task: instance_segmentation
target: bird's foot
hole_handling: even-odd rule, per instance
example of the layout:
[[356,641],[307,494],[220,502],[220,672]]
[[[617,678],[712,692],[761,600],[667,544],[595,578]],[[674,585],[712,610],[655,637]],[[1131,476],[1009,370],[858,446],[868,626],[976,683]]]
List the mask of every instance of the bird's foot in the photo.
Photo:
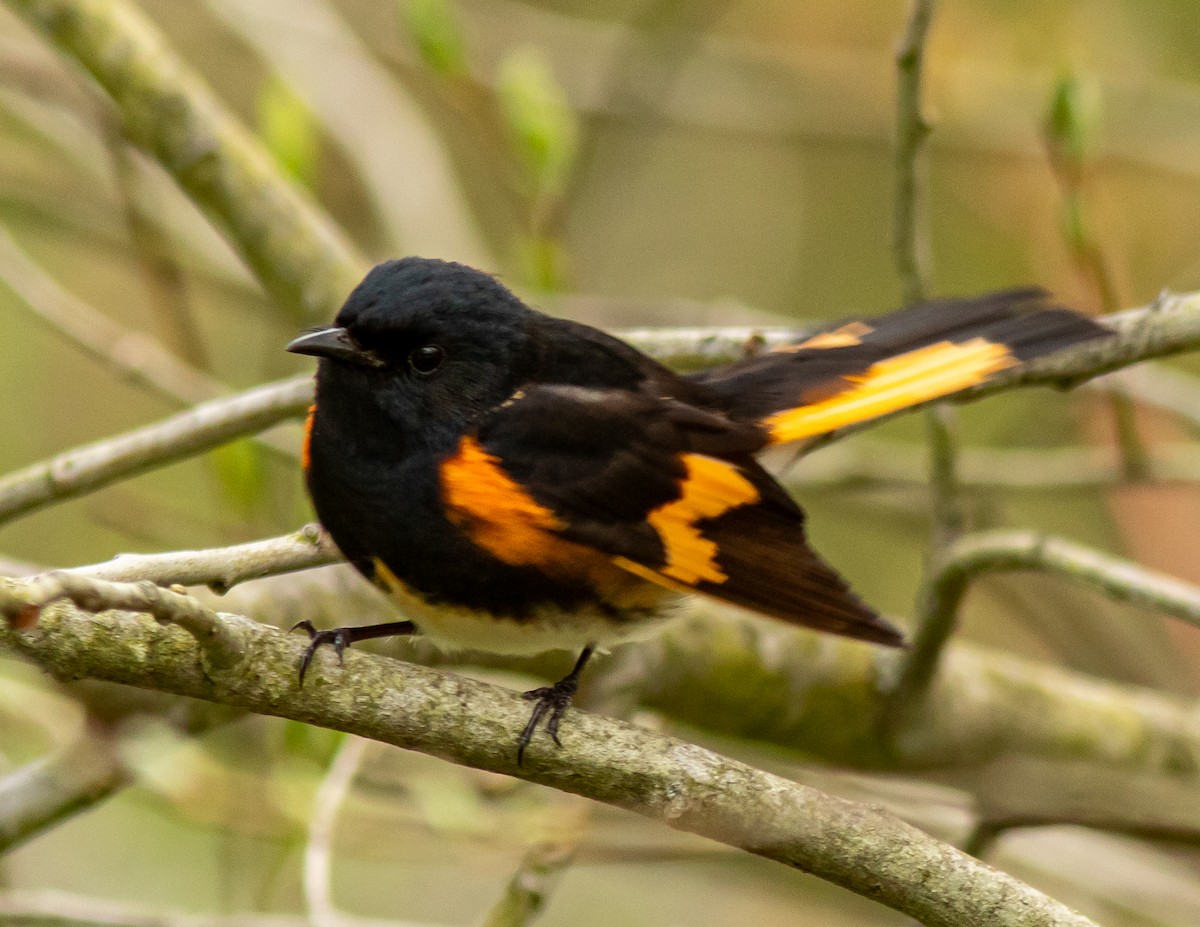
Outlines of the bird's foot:
[[578,688],[578,678],[569,676],[551,686],[534,689],[523,693],[524,699],[536,702],[531,713],[529,720],[518,739],[517,761],[518,765],[522,764],[525,749],[531,741],[542,719],[548,716],[546,723],[546,731],[557,746],[561,748],[562,744],[558,735],[559,724]]
[[555,744],[561,748],[562,744],[558,735],[559,723],[577,691],[582,670],[595,649],[590,645],[584,648],[570,673],[552,686],[538,688],[523,693],[523,699],[536,702],[526,725],[518,739],[517,762],[521,766],[525,749],[531,741],[541,720],[549,714],[545,729]]
[[302,620],[288,629],[292,632],[301,628],[310,636],[310,643],[303,654],[299,667],[298,677],[299,685],[303,686],[305,676],[315,654],[321,646],[332,645],[338,657],[339,663],[344,663],[344,651],[352,643],[351,628],[345,627],[330,629],[317,629],[309,620]]

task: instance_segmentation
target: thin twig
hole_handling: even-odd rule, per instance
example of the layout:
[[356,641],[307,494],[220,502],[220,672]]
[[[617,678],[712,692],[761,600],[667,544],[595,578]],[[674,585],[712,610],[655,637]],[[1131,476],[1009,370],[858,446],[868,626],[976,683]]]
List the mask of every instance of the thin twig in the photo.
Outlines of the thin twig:
[[305,846],[303,870],[303,889],[308,916],[314,927],[342,927],[342,919],[333,902],[332,867],[332,853],[335,827],[342,807],[371,742],[351,735],[345,738],[314,797],[307,842]]
[[218,101],[205,84],[173,52],[150,21],[125,0],[8,0],[8,6],[45,34],[61,51],[84,67],[111,96],[121,114],[127,137],[155,157],[226,235],[269,292],[303,318],[328,318],[363,274],[366,265],[333,222],[282,176],[261,146]]
[[[1113,447],[1071,447],[1053,448],[965,448],[959,452],[959,485],[965,492],[1044,492],[1060,489],[1090,489],[1128,484],[1123,460]],[[829,447],[789,470],[784,483],[792,491],[888,488],[923,490],[928,487],[928,447],[911,442],[861,438]],[[1149,446],[1146,479],[1164,483],[1190,483],[1200,481],[1200,442],[1167,442]]]
[[60,286],[16,242],[6,230],[0,227],[0,276],[35,315],[75,346],[131,383],[173,403],[191,405],[211,399],[228,391],[223,385],[192,366],[180,360],[159,342],[143,332],[125,328]]
[[1088,389],[1100,392],[1121,392],[1142,405],[1148,405],[1171,413],[1195,429],[1200,429],[1200,377],[1160,364],[1142,364],[1090,381],[1086,385]]
[[[63,499],[73,498],[122,478],[191,456],[301,414],[311,400],[312,387],[310,379],[301,376],[204,404],[193,410],[121,436],[79,448],[0,479],[0,524]],[[1170,298],[1152,307],[1127,311],[1102,320],[1117,333],[1117,337],[1090,343],[999,373],[987,382],[957,394],[954,401],[970,401],[1028,385],[1070,386],[1143,360],[1180,353],[1200,346],[1200,293]],[[753,329],[690,329],[657,331],[641,330],[625,334],[632,344],[661,359],[693,363],[700,357],[705,366],[742,357]],[[878,419],[860,426],[852,426],[813,441],[809,448],[821,447],[883,420]],[[766,343],[786,343],[794,332],[766,332]]]
[[[922,86],[926,42],[934,13],[935,0],[913,0],[905,32],[895,58],[897,70],[896,116],[894,164],[894,215],[893,238],[894,253],[904,303],[912,306],[928,297],[929,289],[927,269],[928,232],[923,191],[924,147],[932,127],[923,115]],[[929,481],[932,501],[933,544],[936,549],[949,543],[962,532],[965,522],[957,471],[956,412],[949,406],[941,402],[926,411],[926,427],[930,453]]]
[[0,524],[63,500],[76,497],[133,475],[202,453],[229,441],[263,430],[285,419],[301,415],[311,400],[312,386],[310,377],[296,377],[211,401],[161,421],[63,453],[51,459],[0,478]]
[[927,694],[940,656],[957,622],[960,604],[971,583],[984,574],[997,571],[1034,570],[1058,574],[1084,584],[1112,598],[1153,609],[1200,628],[1200,588],[1162,574],[1156,573],[1127,560],[1105,555],[1059,538],[1023,531],[995,531],[966,536],[944,551],[927,577],[919,599],[919,619],[909,654],[895,683],[893,699],[900,714]]
[[526,927],[534,922],[542,912],[552,890],[575,855],[576,847],[575,843],[550,843],[531,847],[507,884],[500,898],[482,921],[482,927]]
[[[228,387],[187,362],[181,360],[158,341],[141,331],[126,328],[63,288],[22,249],[6,230],[0,227],[0,277],[35,315],[56,333],[124,380],[174,404],[189,406],[232,393]],[[296,451],[289,443],[273,440],[269,435],[258,438],[278,453],[295,459]]]
[[73,744],[0,778],[0,855],[103,799],[126,784],[128,777],[111,744],[100,736],[86,733]]
[[932,127],[923,115],[921,88],[926,41],[934,12],[935,0],[912,0],[904,35],[896,52],[897,82],[894,161],[894,204],[893,249],[905,305],[915,304],[927,298],[928,290],[924,265],[927,246],[924,216],[924,198],[921,193],[921,153]]
[[458,764],[512,775],[611,804],[814,874],[938,927],[958,927],[963,923],[1084,927],[1092,923],[1042,894],[911,827],[881,808],[840,800],[671,737],[576,710],[569,712],[562,751],[539,738],[526,753],[525,767],[517,767],[513,737],[525,721],[529,705],[517,694],[475,680],[411,665],[397,675],[391,662],[351,650],[333,685],[320,666],[303,689],[296,688],[293,669],[307,643],[232,615],[220,617],[245,637],[247,662],[256,672],[217,672],[202,666],[194,641],[174,628],[146,622],[131,623],[112,611],[92,616],[64,602],[48,607],[46,620],[23,632],[0,627],[0,640],[60,676],[97,678],[233,704],[253,711],[316,724],[449,759]]
[[[227,915],[197,914],[145,906],[114,903],[105,899],[77,895],[54,891],[11,891],[0,894],[0,923],[23,927],[310,927],[310,922],[304,917],[262,914],[237,914]],[[433,927],[404,921],[373,919],[343,915],[342,922],[349,927]]]
[[307,569],[341,561],[341,556],[327,535],[314,523],[288,535],[227,547],[156,554],[120,554],[111,561],[72,569],[71,573],[114,582],[151,581],[158,585],[206,586],[220,594],[245,581]]

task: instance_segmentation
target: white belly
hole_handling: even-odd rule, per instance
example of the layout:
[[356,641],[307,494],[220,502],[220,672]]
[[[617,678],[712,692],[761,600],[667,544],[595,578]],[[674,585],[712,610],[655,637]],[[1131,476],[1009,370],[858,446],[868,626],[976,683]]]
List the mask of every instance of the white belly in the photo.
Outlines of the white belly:
[[389,584],[388,593],[425,637],[444,650],[473,650],[512,655],[531,655],[550,650],[564,650],[577,652],[587,645],[593,645],[602,650],[623,642],[651,637],[670,622],[686,614],[690,607],[691,597],[675,595],[644,617],[633,616],[617,621],[609,613],[595,606],[569,611],[549,606],[520,621],[497,617],[484,612],[447,606],[432,606],[400,584]]

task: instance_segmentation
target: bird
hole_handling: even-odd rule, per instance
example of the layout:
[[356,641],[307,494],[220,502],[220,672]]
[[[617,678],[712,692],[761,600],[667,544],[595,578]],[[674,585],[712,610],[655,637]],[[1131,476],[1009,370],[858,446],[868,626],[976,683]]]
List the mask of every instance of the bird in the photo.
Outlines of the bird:
[[495,277],[459,263],[407,256],[376,265],[348,297],[331,325],[303,333],[286,350],[316,357],[315,400],[307,417],[301,463],[319,522],[348,561],[399,605],[404,620],[327,629],[300,622],[311,638],[299,668],[300,685],[318,649],[329,644],[341,659],[345,647],[369,638],[420,633],[442,647],[513,655],[565,649],[579,655],[570,673],[554,684],[524,693],[534,707],[516,742],[518,765],[542,722],[554,744],[586,663],[596,651],[653,634],[680,611],[694,593],[796,625],[893,648],[904,645],[903,633],[866,604],[806,540],[803,510],[756,458],[771,447],[809,439],[961,391],[1038,356],[1111,335],[1111,330],[1055,302],[1035,286],[920,303],[887,315],[840,322],[792,344],[690,375],[680,375],[603,330],[533,310]]

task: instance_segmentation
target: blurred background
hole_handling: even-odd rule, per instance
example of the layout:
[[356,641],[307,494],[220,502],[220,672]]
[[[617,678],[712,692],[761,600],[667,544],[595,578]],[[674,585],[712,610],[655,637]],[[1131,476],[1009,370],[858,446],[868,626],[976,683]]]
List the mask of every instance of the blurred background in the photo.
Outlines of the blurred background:
[[[897,307],[901,291],[891,250],[895,49],[908,10],[905,2],[751,0],[146,0],[137,6],[373,261],[412,253],[461,260],[496,273],[540,308],[599,325],[799,325]],[[821,882],[619,813],[530,787],[269,718],[234,719],[197,740],[100,686],[82,691],[86,712],[108,711],[136,785],[0,859],[0,891],[68,892],[126,924],[165,910],[226,918],[316,917],[304,866],[312,864],[317,789],[336,798],[317,844],[332,853],[334,897],[341,910],[394,923],[479,923],[532,843],[579,844],[541,923],[890,925],[905,919]],[[1056,3],[944,0],[927,48],[927,254],[933,293],[947,296],[1037,282],[1088,313],[1109,311],[1200,287],[1200,6],[1191,0],[1078,0]],[[302,328],[319,323],[271,302],[219,236],[157,166],[127,143],[107,98],[14,16],[0,10],[0,473],[182,408],[123,369],[144,332],[216,383],[238,388],[308,369],[281,347]],[[118,552],[213,546],[278,534],[311,519],[294,458],[298,427],[276,428],[271,448],[246,441],[0,527],[0,560],[55,567],[105,560]],[[879,610],[906,620],[929,548],[929,494],[920,486],[922,425],[914,418],[873,430],[791,467],[815,542]],[[1189,696],[1197,692],[1198,634],[1039,576],[988,579],[970,599],[963,637],[1104,677]],[[1165,843],[1059,825],[1007,834],[988,858],[1109,925],[1200,924],[1199,831]],[[1191,481],[1017,487],[981,477],[966,498],[972,525],[1041,528],[1199,582],[1200,492]],[[905,779],[845,771],[728,742],[716,745],[843,795],[884,802],[940,836],[961,841],[976,807],[1034,793],[1070,804],[1066,773],[985,765]],[[1038,473],[1059,449],[1103,449],[1113,442],[1113,405],[1095,396],[1026,391],[963,409],[961,431],[980,472],[1006,470],[999,452],[1028,451],[1019,469]],[[20,769],[82,723],[79,696],[0,656],[0,774]],[[837,456],[860,453],[913,461],[911,480],[838,480]],[[1132,425],[1144,447],[1176,447],[1197,437],[1163,414],[1134,407]],[[336,756],[356,782],[341,799],[329,766]]]

